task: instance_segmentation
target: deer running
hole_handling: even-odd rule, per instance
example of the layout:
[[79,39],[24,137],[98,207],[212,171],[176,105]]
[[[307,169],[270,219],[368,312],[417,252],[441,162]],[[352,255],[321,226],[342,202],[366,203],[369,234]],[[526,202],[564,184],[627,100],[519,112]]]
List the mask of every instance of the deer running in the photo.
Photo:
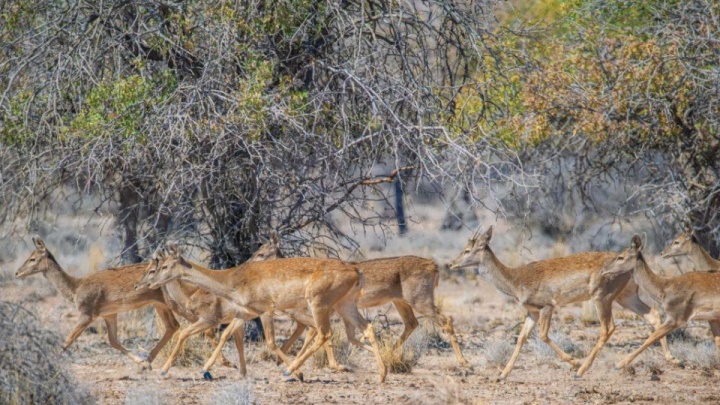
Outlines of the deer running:
[[[451,264],[452,269],[478,266],[481,274],[501,292],[515,298],[528,312],[517,342],[514,352],[499,377],[501,381],[509,375],[533,327],[538,323],[540,338],[553,349],[560,358],[575,367],[580,366],[575,375],[576,378],[581,376],[589,369],[599,352],[613,333],[615,328],[612,316],[612,303],[614,299],[621,305],[644,317],[654,325],[659,325],[659,314],[639,299],[636,285],[629,285],[630,277],[627,273],[613,276],[601,274],[603,267],[615,257],[615,253],[591,252],[533,262],[516,268],[505,266],[495,255],[489,245],[494,227],[490,227],[484,234],[480,235],[480,227],[469,241],[464,250]],[[596,307],[600,322],[600,338],[582,365],[554,343],[548,335],[554,309],[568,304],[592,300]],[[673,359],[668,350],[665,358]]]
[[601,273],[605,275],[613,275],[631,274],[636,283],[649,295],[660,304],[665,314],[665,322],[653,332],[641,346],[616,365],[618,369],[624,367],[652,344],[674,330],[684,325],[691,320],[703,320],[708,321],[716,346],[720,351],[720,293],[720,273],[712,272],[691,272],[675,277],[660,277],[651,270],[644,258],[642,252],[643,245],[639,235],[634,235],[629,247],[615,257],[613,261],[607,264]]
[[[452,318],[441,314],[434,303],[434,294],[439,282],[439,273],[437,265],[434,260],[411,256],[384,258],[351,263],[359,268],[364,277],[365,284],[358,299],[357,306],[363,309],[383,305],[391,302],[399,313],[404,325],[404,330],[395,345],[395,349],[400,349],[409,336],[419,324],[415,312],[428,318],[434,323],[442,328],[448,335],[458,362],[461,366],[470,367],[469,363],[462,354],[454,331]],[[294,333],[282,348],[285,353],[298,337],[299,333]],[[309,340],[313,335],[307,335]]]
[[[162,291],[144,288],[135,290],[134,286],[141,277],[147,264],[138,264],[108,269],[78,278],[70,276],[62,268],[40,238],[36,236],[32,238],[36,248],[17,271],[15,276],[23,278],[40,272],[66,300],[74,303],[80,314],[80,320],[67,337],[62,347],[66,350],[97,317],[104,318],[107,328],[110,345],[123,353],[135,362],[149,369],[151,363],[158,353],[172,337],[179,325],[165,301]],[[165,328],[164,335],[145,359],[133,354],[121,345],[117,339],[117,314],[146,306],[153,305]]]
[[[250,318],[263,315],[266,345],[286,364],[288,373],[292,373],[302,380],[302,374],[297,371],[302,364],[331,338],[330,314],[333,309],[342,317],[346,325],[362,330],[371,346],[364,345],[348,334],[351,343],[369,351],[375,355],[379,373],[380,383],[384,381],[388,371],[382,361],[372,325],[367,322],[357,310],[356,302],[362,283],[362,278],[356,267],[335,259],[295,258],[246,263],[231,269],[216,271],[207,269],[183,258],[176,246],[168,245],[168,255],[156,274],[150,287],[157,287],[175,279],[192,284],[232,302],[238,310],[235,317],[234,325],[223,333],[223,339]],[[274,328],[272,320],[274,311],[303,310],[310,308],[312,325],[318,330],[317,336],[310,347],[292,362],[274,343]]]

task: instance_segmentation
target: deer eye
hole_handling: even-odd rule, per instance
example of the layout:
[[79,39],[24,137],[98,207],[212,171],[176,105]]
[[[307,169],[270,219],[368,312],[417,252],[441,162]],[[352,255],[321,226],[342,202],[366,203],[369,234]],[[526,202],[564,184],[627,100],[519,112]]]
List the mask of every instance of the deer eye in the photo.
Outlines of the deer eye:
[[617,259],[619,261],[625,260],[625,257],[623,256],[618,256]]

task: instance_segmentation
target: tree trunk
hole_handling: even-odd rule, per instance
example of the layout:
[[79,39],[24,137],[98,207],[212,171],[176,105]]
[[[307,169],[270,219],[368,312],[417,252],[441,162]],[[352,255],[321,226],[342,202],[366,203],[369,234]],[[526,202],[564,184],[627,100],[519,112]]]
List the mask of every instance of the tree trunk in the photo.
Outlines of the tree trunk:
[[136,263],[140,263],[142,259],[139,254],[137,233],[137,229],[139,217],[139,207],[136,194],[131,187],[124,186],[120,189],[119,202],[120,208],[117,214],[116,218],[121,229],[122,235],[123,249],[121,254],[123,263],[127,264]]
[[399,173],[393,181],[395,189],[395,209],[398,226],[398,230],[400,235],[404,235],[407,231],[407,226],[404,207],[404,192],[401,177]]

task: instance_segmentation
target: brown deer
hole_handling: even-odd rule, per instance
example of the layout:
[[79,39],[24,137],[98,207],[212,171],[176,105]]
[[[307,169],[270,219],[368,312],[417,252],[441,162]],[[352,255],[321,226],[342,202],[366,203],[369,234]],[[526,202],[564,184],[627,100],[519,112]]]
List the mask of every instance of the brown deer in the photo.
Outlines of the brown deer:
[[692,232],[683,232],[660,253],[663,258],[669,258],[681,256],[687,256],[696,268],[701,271],[716,270],[720,269],[720,261],[713,258],[700,244]]
[[[165,301],[163,294],[160,290],[137,289],[133,287],[142,276],[147,264],[137,264],[108,269],[78,278],[70,276],[62,268],[40,238],[36,236],[32,238],[36,248],[17,271],[15,276],[23,278],[40,272],[66,300],[74,303],[80,314],[80,320],[67,337],[62,347],[66,350],[97,317],[104,318],[108,332],[108,338],[111,346],[125,354],[135,362],[149,368],[152,361],[180,326]],[[153,305],[165,328],[165,334],[145,359],[133,354],[121,345],[117,339],[117,314],[146,306]]]
[[[233,328],[233,334],[239,357],[241,375],[246,376],[246,366],[243,347],[243,330],[235,327],[233,321],[238,310],[232,303],[225,299],[214,295],[193,285],[174,280],[161,286],[167,300],[173,310],[193,323],[186,328],[180,331],[178,341],[162,369],[162,375],[166,375],[173,363],[184,343],[190,336],[216,327],[223,323],[229,323],[228,328]],[[277,234],[272,232],[268,242],[262,245],[247,262],[269,260],[281,257]],[[163,251],[159,250],[153,256],[142,279],[136,284],[136,288],[148,288],[154,278],[160,263],[166,259]],[[203,379],[212,380],[210,369],[218,356],[222,356],[221,350],[217,350],[215,355],[209,359],[203,367],[202,371]],[[329,367],[335,369],[345,369],[338,365],[332,353],[329,353]],[[297,318],[307,320],[309,316],[295,315],[290,317],[295,319],[301,329],[305,329],[306,325],[302,324]],[[222,339],[214,346],[222,348],[226,341]]]
[[642,242],[639,236],[635,234],[631,241],[631,245],[621,253],[617,254],[613,261],[609,262],[602,271],[603,275],[616,276],[630,273],[635,282],[649,295],[660,304],[665,314],[665,322],[654,331],[641,346],[616,365],[618,369],[624,367],[648,347],[674,330],[684,325],[691,320],[703,320],[708,321],[716,346],[720,351],[720,273],[714,272],[692,272],[674,277],[660,277],[651,270],[645,260],[642,253]]
[[[331,338],[330,315],[333,309],[338,313],[346,324],[363,331],[371,346],[364,345],[348,333],[348,338],[352,344],[367,350],[375,355],[381,382],[386,378],[387,370],[382,361],[372,325],[365,320],[357,309],[356,300],[362,286],[362,277],[355,266],[333,259],[295,258],[246,263],[235,268],[217,271],[208,269],[184,259],[175,245],[167,245],[168,256],[157,271],[150,287],[156,287],[177,279],[199,287],[233,303],[237,309],[236,320],[232,328],[227,328],[221,339],[226,338],[250,318],[263,315],[266,345],[287,365],[287,373],[294,373],[301,381],[303,377],[297,370],[308,358]],[[274,336],[273,315],[275,311],[296,310],[310,309],[312,317],[308,322],[319,331],[309,349],[297,357],[293,362],[275,345]]]
[[[439,282],[439,274],[438,267],[434,260],[412,256],[384,258],[351,263],[359,268],[364,277],[365,283],[357,303],[358,308],[369,308],[391,303],[395,306],[404,324],[404,330],[394,348],[399,349],[418,325],[415,313],[426,316],[448,334],[458,362],[461,366],[470,367],[469,363],[462,354],[454,331],[452,318],[441,314],[434,303],[434,294]],[[296,331],[281,349],[286,352],[299,335]],[[312,335],[308,335],[308,340],[312,339]]]
[[[505,294],[516,298],[527,311],[527,316],[513,354],[498,379],[503,380],[509,375],[533,327],[539,323],[539,337],[552,348],[560,358],[575,367],[580,366],[575,375],[577,379],[587,371],[602,348],[613,333],[615,328],[612,316],[612,303],[614,299],[621,305],[644,317],[654,325],[659,325],[658,313],[642,302],[637,295],[637,285],[629,285],[630,275],[605,276],[601,275],[602,268],[615,257],[615,253],[591,252],[533,262],[516,268],[505,266],[495,255],[489,245],[494,228],[490,227],[484,234],[480,235],[480,228],[469,241],[464,250],[451,264],[452,269],[478,266],[480,273],[500,291]],[[554,343],[548,335],[554,309],[568,304],[592,300],[596,307],[600,322],[600,336],[598,342],[582,365]]]

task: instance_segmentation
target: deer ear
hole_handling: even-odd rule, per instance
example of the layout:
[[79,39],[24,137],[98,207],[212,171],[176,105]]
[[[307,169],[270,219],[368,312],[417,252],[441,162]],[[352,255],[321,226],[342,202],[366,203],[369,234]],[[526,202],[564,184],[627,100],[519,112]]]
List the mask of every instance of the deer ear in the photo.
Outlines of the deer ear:
[[639,235],[635,234],[632,238],[631,243],[631,248],[632,248],[637,251],[641,251],[643,247],[643,244],[641,239]]
[[168,256],[175,257],[176,259],[179,255],[179,250],[176,244],[174,243],[168,243],[166,246],[166,251]]
[[493,233],[494,226],[491,225],[487,231],[486,230],[485,236],[487,239],[487,241],[490,241],[492,237]]
[[37,235],[36,235],[32,237],[32,239],[37,249],[41,250],[45,250],[46,248],[44,243],[41,238]]
[[270,232],[269,237],[270,242],[276,245],[280,244],[279,243],[279,237],[276,231],[275,232],[274,230]]

